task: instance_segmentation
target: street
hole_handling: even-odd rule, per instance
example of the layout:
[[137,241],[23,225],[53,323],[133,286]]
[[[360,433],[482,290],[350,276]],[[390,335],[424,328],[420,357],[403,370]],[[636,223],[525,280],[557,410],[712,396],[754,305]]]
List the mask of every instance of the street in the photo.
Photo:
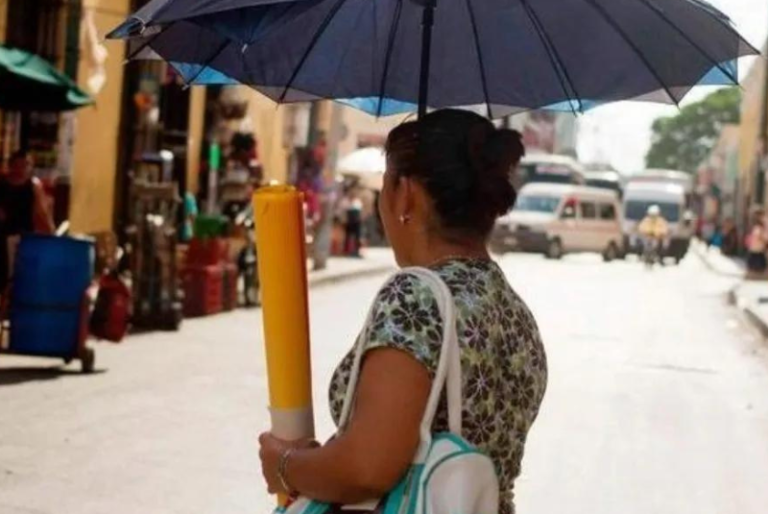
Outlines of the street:
[[[768,501],[768,347],[724,300],[733,280],[711,273],[694,254],[679,266],[647,271],[635,260],[605,264],[596,255],[571,256],[557,263],[532,255],[506,255],[500,261],[514,287],[527,300],[539,322],[549,356],[550,383],[541,413],[532,430],[516,492],[518,513],[649,514],[764,514]],[[272,507],[260,477],[255,437],[268,427],[265,367],[259,311],[242,311],[184,323],[181,332],[134,335],[121,345],[96,344],[96,374],[81,375],[76,362],[63,369],[58,361],[0,356],[0,514],[267,513]],[[351,345],[383,275],[315,288],[311,293],[315,404],[319,439],[332,433],[325,391],[336,362]]]

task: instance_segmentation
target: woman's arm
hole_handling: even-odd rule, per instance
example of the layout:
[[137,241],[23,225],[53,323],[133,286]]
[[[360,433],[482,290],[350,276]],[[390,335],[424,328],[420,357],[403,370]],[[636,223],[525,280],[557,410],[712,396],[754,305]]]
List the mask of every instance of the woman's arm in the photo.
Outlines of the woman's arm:
[[[426,368],[407,352],[385,347],[369,351],[364,361],[358,385],[355,408],[348,427],[343,434],[318,449],[298,449],[291,454],[287,463],[285,477],[291,488],[305,496],[323,502],[349,504],[381,497],[393,488],[407,470],[416,452],[420,440],[419,428],[426,406],[431,386],[431,378]],[[291,444],[264,433],[260,438],[262,467],[270,492],[285,492],[277,475],[277,468],[281,455]]]
[[33,206],[33,223],[34,229],[37,233],[48,234],[53,234],[55,231],[55,226],[47,206],[47,199],[41,183],[37,178],[33,178],[34,205]]

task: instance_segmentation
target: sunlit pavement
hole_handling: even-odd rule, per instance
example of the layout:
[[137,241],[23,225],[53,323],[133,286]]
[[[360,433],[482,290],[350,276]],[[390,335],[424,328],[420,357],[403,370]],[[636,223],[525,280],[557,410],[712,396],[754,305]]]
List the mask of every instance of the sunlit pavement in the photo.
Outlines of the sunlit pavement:
[[[539,320],[550,359],[550,385],[542,412],[530,436],[523,474],[517,485],[518,513],[648,514],[765,514],[768,498],[768,359],[764,345],[724,302],[731,280],[711,273],[693,256],[679,266],[646,271],[635,261],[604,264],[595,256],[574,256],[555,263],[536,256],[507,255],[500,260],[515,287],[526,298]],[[265,371],[259,311],[243,311],[184,324],[181,333],[136,336],[119,346],[97,345],[97,374],[82,377],[76,364],[60,369],[58,361],[0,356],[0,513],[90,514],[227,513],[269,512],[271,504],[260,479],[255,440],[258,433],[267,428]],[[331,432],[325,389],[336,361],[350,346],[382,277],[375,277],[312,290],[313,357],[318,432],[323,438]]]

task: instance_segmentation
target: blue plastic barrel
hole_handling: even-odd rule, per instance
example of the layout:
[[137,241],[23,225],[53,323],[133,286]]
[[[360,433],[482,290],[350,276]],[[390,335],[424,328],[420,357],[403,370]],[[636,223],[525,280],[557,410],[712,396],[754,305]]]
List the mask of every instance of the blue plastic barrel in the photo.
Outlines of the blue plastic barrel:
[[93,246],[91,242],[72,238],[35,235],[26,235],[21,238],[15,259],[10,310],[10,351],[18,353],[59,357],[73,357],[76,351],[79,334],[83,295],[92,280],[93,260]]

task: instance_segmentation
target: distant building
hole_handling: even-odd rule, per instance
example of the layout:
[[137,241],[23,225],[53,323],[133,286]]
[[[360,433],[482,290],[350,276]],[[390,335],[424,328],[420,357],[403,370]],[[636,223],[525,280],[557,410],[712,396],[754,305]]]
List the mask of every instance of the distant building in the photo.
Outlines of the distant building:
[[[765,204],[766,179],[765,174],[766,163],[761,161],[764,154],[764,148],[765,142],[760,140],[765,136],[765,130],[763,126],[768,118],[768,105],[765,98],[768,82],[766,75],[766,62],[761,59],[757,59],[752,67],[747,77],[742,83],[743,95],[742,100],[738,160],[738,193],[737,206],[738,216],[737,221],[743,225],[747,223],[750,212],[754,209]],[[764,49],[768,49],[767,43]]]
[[697,188],[702,200],[703,210],[702,214],[706,220],[720,221],[727,217],[738,218],[738,206],[739,148],[741,127],[735,124],[724,125],[716,144],[708,157],[701,165],[697,173]]
[[531,111],[510,117],[510,126],[523,134],[523,140],[528,153],[543,153],[568,155],[573,157],[577,157],[576,146],[578,131],[577,120],[573,114],[548,111]]

